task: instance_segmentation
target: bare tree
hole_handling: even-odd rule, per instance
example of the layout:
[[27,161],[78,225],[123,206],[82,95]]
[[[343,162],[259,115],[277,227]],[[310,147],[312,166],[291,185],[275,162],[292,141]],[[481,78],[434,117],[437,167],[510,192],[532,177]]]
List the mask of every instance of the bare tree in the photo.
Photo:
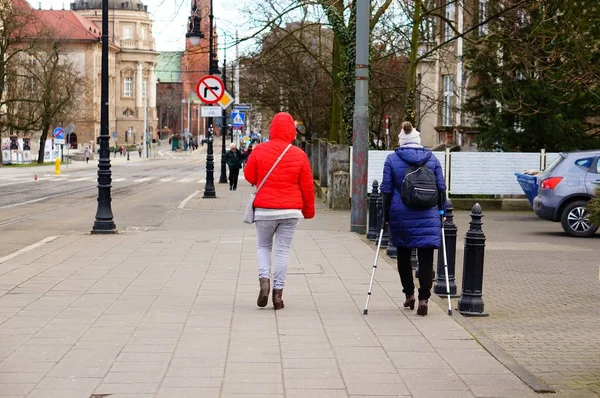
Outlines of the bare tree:
[[[22,109],[27,107],[21,95],[23,90],[16,78],[16,71],[24,59],[23,55],[36,46],[40,35],[40,29],[33,11],[24,0],[0,0],[0,140],[6,133],[15,134],[32,129],[32,118],[22,118],[18,117]],[[2,155],[0,151],[0,167],[2,167]]]
[[33,128],[41,132],[38,163],[44,163],[44,145],[50,128],[56,125],[58,121],[70,122],[76,119],[79,107],[78,100],[82,97],[85,87],[85,82],[75,65],[68,61],[64,53],[64,42],[49,39],[43,42],[39,41],[35,48],[30,48],[27,55],[27,60],[19,67],[18,77],[29,86],[28,95],[24,102],[34,104],[36,109],[31,109]]

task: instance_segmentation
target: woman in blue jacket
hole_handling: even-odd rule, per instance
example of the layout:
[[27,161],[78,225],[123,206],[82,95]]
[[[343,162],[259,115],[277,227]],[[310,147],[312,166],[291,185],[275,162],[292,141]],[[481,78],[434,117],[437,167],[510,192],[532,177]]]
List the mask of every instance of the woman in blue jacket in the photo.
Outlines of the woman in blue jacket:
[[[414,310],[415,300],[414,294],[415,288],[412,272],[411,259],[411,250],[416,248],[419,262],[419,284],[418,297],[419,301],[417,314],[426,316],[428,308],[428,300],[431,295],[434,250],[441,246],[441,217],[445,200],[446,185],[439,160],[430,151],[421,146],[420,133],[414,129],[410,122],[404,122],[399,137],[400,146],[385,160],[381,190],[384,198],[385,208],[385,220],[389,225],[392,244],[397,247],[397,258],[398,270],[406,299],[403,306]],[[409,207],[403,203],[399,189],[402,185],[406,171],[409,166],[423,164],[435,174],[438,196],[438,205],[425,209]]]

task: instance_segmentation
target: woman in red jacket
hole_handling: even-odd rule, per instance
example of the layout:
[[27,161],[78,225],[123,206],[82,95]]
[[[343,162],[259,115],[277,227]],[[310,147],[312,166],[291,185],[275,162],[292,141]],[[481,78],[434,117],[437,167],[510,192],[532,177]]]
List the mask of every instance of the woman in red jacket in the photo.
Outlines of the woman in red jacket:
[[[284,307],[282,295],[289,262],[289,251],[293,235],[301,217],[312,219],[315,214],[315,204],[312,171],[306,154],[299,148],[291,146],[268,178],[254,200],[257,237],[257,251],[260,287],[257,305],[264,308],[267,304],[270,289],[271,257],[274,245],[275,259],[273,286],[273,305],[276,310]],[[258,186],[277,159],[295,138],[296,134],[295,122],[290,114],[282,112],[275,115],[270,126],[270,140],[254,148],[244,169],[244,176],[251,185]]]

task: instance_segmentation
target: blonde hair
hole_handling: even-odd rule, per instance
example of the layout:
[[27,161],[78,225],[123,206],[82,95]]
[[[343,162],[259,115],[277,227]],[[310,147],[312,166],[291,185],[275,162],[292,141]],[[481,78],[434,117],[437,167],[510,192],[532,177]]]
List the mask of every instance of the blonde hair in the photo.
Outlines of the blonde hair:
[[404,133],[409,134],[413,129],[413,125],[408,121],[406,121],[402,123],[402,129]]

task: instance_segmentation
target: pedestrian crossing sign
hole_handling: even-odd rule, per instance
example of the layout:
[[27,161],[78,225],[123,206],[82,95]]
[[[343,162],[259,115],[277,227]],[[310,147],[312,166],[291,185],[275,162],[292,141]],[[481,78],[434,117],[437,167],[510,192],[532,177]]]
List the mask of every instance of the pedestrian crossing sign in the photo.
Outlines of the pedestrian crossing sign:
[[236,128],[244,127],[245,121],[245,114],[241,112],[234,112],[236,111],[232,112],[232,127],[238,127]]

